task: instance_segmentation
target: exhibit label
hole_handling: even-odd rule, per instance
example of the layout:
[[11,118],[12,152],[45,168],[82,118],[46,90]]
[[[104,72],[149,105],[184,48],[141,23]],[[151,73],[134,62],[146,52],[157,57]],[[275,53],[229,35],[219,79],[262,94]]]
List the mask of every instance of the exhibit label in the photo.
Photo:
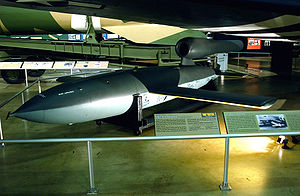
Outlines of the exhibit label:
[[258,111],[236,112],[223,112],[227,131],[229,134],[250,133],[264,132],[268,133],[273,132],[285,132],[300,131],[300,110],[295,110],[293,111]]
[[220,134],[219,126],[217,117],[216,113],[175,113],[171,114],[155,114],[155,130],[156,136],[168,136],[189,135],[199,135],[216,134]]

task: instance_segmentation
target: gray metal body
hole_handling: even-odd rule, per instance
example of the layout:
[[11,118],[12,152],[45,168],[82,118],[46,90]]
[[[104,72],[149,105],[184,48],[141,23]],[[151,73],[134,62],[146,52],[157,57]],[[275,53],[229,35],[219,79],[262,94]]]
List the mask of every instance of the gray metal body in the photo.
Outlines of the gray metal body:
[[176,51],[178,55],[179,56],[183,58],[192,59],[200,58],[217,53],[224,52],[222,53],[228,52],[232,52],[239,51],[243,49],[243,42],[239,40],[215,40],[200,38],[195,38],[187,37],[189,38],[184,38],[179,41],[176,45]]
[[[67,124],[77,123],[106,118],[123,114],[131,107],[133,100],[133,95],[138,94],[148,93],[149,90],[173,87],[197,80],[206,78],[210,78],[215,74],[213,70],[207,67],[193,66],[186,66],[184,67],[160,67],[111,72],[111,73],[98,75],[63,84],[52,88],[41,93],[31,99],[10,115],[37,122]],[[156,104],[164,102],[164,100],[160,100]]]

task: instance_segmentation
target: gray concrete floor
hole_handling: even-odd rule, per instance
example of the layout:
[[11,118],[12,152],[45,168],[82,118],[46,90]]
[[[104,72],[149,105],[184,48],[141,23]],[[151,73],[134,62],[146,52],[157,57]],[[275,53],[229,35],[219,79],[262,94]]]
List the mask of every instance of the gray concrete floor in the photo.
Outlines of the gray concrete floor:
[[[233,190],[227,192],[220,191],[218,185],[223,181],[224,147],[224,139],[214,139],[171,141],[115,142],[94,142],[93,147],[95,179],[96,186],[102,195],[223,195],[300,195],[300,146],[290,143],[291,150],[283,150],[280,145],[276,144],[277,137],[267,137],[263,138],[256,138],[230,139],[229,182]],[[0,149],[0,195],[86,195],[89,185],[87,143],[49,143],[47,144],[9,144]],[[51,125],[29,122],[14,118],[5,119],[8,111],[14,111],[21,103],[21,98],[15,100],[0,110],[0,114],[5,139],[68,138],[122,136],[132,136],[132,131],[116,125],[106,123],[101,127],[97,127],[94,122],[90,122],[72,125]],[[218,85],[221,91],[273,96],[287,100],[280,110],[300,110],[300,104],[299,83],[300,77],[296,76],[292,79],[281,79],[277,77],[265,78],[225,78],[224,83],[220,79]],[[0,78],[0,102],[5,100],[24,87],[24,85],[7,85]],[[216,112],[250,110],[237,107],[214,104],[197,110],[196,112]],[[154,127],[145,130],[142,136],[149,136],[154,135]],[[43,89],[51,87],[54,83],[43,83]],[[36,93],[34,89],[27,93],[30,97]]]

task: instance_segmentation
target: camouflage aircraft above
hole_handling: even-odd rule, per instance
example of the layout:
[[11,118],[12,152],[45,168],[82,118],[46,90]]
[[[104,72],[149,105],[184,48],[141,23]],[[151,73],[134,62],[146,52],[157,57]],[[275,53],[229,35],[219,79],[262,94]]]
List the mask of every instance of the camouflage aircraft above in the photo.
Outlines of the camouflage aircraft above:
[[300,1],[296,0],[227,0],[229,1],[215,0],[208,1],[200,0],[196,1],[190,0],[153,0],[149,1],[131,0],[124,1],[118,0],[19,0],[1,0],[0,3],[2,5],[53,11],[64,12],[120,19],[124,21],[136,21],[153,24],[161,24],[175,26],[183,28],[194,29],[210,32],[217,32],[225,34],[269,39],[291,40],[295,41],[300,39]]
[[[0,6],[0,35],[22,35],[45,34],[55,34],[78,33],[86,33],[88,28],[87,15],[72,14],[49,11],[44,11],[11,7],[4,6]],[[102,32],[106,32],[116,34],[135,43],[152,44],[175,45],[182,37],[206,37],[205,34],[200,31],[165,25],[159,25],[136,22],[130,22],[117,19],[113,19],[102,17],[92,17],[93,26],[96,32],[100,37]]]
[[[0,6],[0,38],[7,38],[5,35],[15,38],[40,39],[61,40],[69,39],[67,34],[84,33],[88,32],[89,22],[92,23],[96,34],[96,39],[99,43],[103,39],[102,34],[105,33],[111,33],[116,34],[132,42],[139,44],[171,45],[175,45],[179,40],[185,37],[202,38],[206,38],[206,35],[200,31],[187,29],[166,25],[160,25],[135,22],[131,22],[101,17],[89,17],[84,15],[64,13],[49,11],[20,8],[4,6]],[[2,54],[0,53],[0,61],[9,59],[9,58],[21,60],[39,60],[56,58],[62,54],[52,53],[51,57],[45,52],[42,54],[40,48],[37,49],[32,46],[29,41],[26,47],[21,49],[10,46],[0,44],[1,48],[0,52],[3,50]],[[24,81],[25,77],[24,70],[5,70],[1,70],[1,76],[9,83],[20,83]],[[29,70],[29,76],[41,76],[36,74],[31,74],[33,70]],[[44,45],[50,42],[43,42]],[[83,36],[79,36],[81,41]],[[39,73],[41,74],[45,71],[41,71]],[[6,40],[1,39],[2,42]],[[74,55],[68,56],[73,57]]]

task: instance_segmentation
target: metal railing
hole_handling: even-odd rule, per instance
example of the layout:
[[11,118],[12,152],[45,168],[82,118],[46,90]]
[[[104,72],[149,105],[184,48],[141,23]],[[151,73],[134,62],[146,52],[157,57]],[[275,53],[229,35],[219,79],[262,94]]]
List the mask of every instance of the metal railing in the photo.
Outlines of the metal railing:
[[[166,140],[178,140],[201,139],[212,139],[225,138],[225,146],[224,169],[223,182],[219,186],[222,191],[232,190],[228,182],[229,151],[229,144],[230,138],[253,137],[261,137],[286,135],[300,135],[300,131],[298,132],[290,132],[258,133],[236,134],[225,134],[203,135],[195,135],[173,136],[156,136],[134,137],[118,137],[96,138],[74,138],[52,139],[28,139],[8,140],[4,139],[3,136],[1,122],[0,118],[0,146],[4,147],[6,143],[53,143],[76,142],[87,142],[88,154],[90,183],[90,187],[88,190],[88,194],[97,194],[99,190],[95,187],[94,176],[94,172],[92,150],[92,142],[100,142],[123,141],[143,141]],[[41,85],[40,81],[58,78],[67,76],[58,76],[45,78],[39,78],[29,85],[26,82],[26,87],[22,90],[17,93],[12,97],[4,102],[5,103],[0,104],[0,109],[18,96],[22,94],[22,99],[24,103],[24,97],[23,93],[34,85],[38,84],[39,93],[41,93]],[[76,74],[66,75],[69,76],[82,75],[87,73],[80,73]],[[26,76],[25,74],[27,82],[27,73]]]
[[236,134],[225,134],[203,135],[195,135],[173,136],[155,136],[133,137],[118,137],[96,138],[75,138],[53,139],[30,139],[8,140],[1,140],[1,144],[10,143],[52,143],[75,142],[87,142],[88,153],[89,167],[90,187],[88,190],[88,194],[97,194],[99,190],[95,187],[94,176],[94,172],[92,150],[92,142],[100,142],[123,141],[142,141],[165,140],[177,140],[200,139],[210,139],[225,138],[225,150],[224,165],[224,169],[223,182],[219,186],[222,191],[226,191],[231,190],[231,188],[228,182],[228,176],[229,170],[228,172],[229,160],[229,138],[254,137],[279,136],[282,135],[300,135],[300,131],[295,132],[288,132],[266,133],[258,133]]

